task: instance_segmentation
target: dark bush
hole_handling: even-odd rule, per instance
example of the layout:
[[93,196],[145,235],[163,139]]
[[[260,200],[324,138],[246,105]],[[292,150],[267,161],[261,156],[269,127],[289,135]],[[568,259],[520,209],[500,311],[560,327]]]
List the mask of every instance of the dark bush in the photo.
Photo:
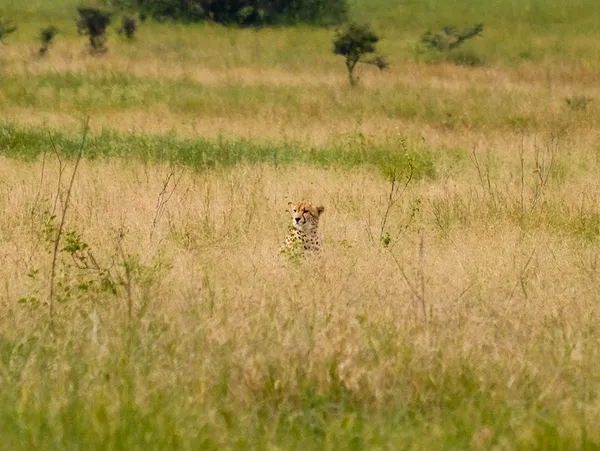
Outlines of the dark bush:
[[41,46],[39,51],[40,55],[44,55],[46,53],[54,38],[58,33],[58,29],[53,26],[49,26],[41,29],[39,38],[41,43]]
[[94,8],[80,7],[82,8],[78,8],[79,17],[76,21],[77,28],[80,35],[85,35],[89,36],[90,45],[93,51],[98,53],[106,51],[106,29],[111,20],[111,15],[109,12]]
[[322,25],[338,24],[344,22],[347,17],[347,0],[104,0],[112,7],[147,14],[158,20],[172,20],[182,22],[212,21],[228,25],[254,26],[304,23]]
[[132,16],[128,15],[124,15],[122,19],[122,25],[118,32],[120,34],[124,33],[128,39],[134,39],[137,27],[137,23],[136,19]]

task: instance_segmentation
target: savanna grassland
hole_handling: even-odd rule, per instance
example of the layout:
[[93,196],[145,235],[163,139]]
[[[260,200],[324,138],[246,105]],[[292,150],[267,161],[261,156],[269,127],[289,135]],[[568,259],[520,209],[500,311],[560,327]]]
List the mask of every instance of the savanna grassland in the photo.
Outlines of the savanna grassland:
[[[342,59],[332,54],[333,29],[307,27],[250,29],[145,22],[132,43],[109,30],[107,54],[91,55],[72,21],[78,1],[0,1],[0,14],[20,27],[0,45],[0,445],[2,449],[598,449],[600,445],[600,205],[600,3],[591,0],[467,1],[351,1],[351,18],[370,22],[382,37],[377,49],[392,62],[388,71],[360,66],[358,86],[350,88]],[[305,200],[326,206],[320,225],[325,250],[316,261],[291,261],[278,253],[289,224],[288,201]],[[418,43],[421,33],[447,25],[466,26],[484,22],[484,33],[452,54],[435,54]],[[46,55],[38,56],[38,29],[51,23],[61,30]]]

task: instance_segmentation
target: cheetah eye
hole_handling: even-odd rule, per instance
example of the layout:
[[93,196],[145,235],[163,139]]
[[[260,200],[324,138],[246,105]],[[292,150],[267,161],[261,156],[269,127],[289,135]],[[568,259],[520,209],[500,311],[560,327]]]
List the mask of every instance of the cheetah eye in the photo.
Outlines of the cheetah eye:
[[293,212],[296,213],[297,211],[298,210],[294,209]]
[[303,213],[305,214],[309,212],[308,210],[304,210]]

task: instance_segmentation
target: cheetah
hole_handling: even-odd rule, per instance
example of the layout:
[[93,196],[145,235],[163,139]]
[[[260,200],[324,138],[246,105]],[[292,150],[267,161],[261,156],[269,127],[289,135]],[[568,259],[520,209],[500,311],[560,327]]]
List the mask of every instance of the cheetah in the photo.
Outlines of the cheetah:
[[292,212],[292,224],[289,228],[290,232],[285,241],[281,249],[281,253],[293,257],[299,257],[305,254],[305,252],[314,253],[321,251],[321,244],[318,233],[318,225],[319,219],[324,210],[323,206],[314,207],[313,205],[302,202],[295,204],[290,204]]

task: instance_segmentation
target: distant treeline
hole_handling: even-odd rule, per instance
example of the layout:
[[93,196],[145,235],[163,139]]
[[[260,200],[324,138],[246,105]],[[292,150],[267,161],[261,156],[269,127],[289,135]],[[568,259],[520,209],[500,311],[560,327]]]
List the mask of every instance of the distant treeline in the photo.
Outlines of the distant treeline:
[[347,0],[106,0],[111,6],[124,10],[134,11],[161,21],[170,20],[182,22],[188,22],[211,21],[227,25],[251,26],[274,25],[288,25],[300,23],[323,25],[329,25],[342,23],[346,21],[348,12]]

